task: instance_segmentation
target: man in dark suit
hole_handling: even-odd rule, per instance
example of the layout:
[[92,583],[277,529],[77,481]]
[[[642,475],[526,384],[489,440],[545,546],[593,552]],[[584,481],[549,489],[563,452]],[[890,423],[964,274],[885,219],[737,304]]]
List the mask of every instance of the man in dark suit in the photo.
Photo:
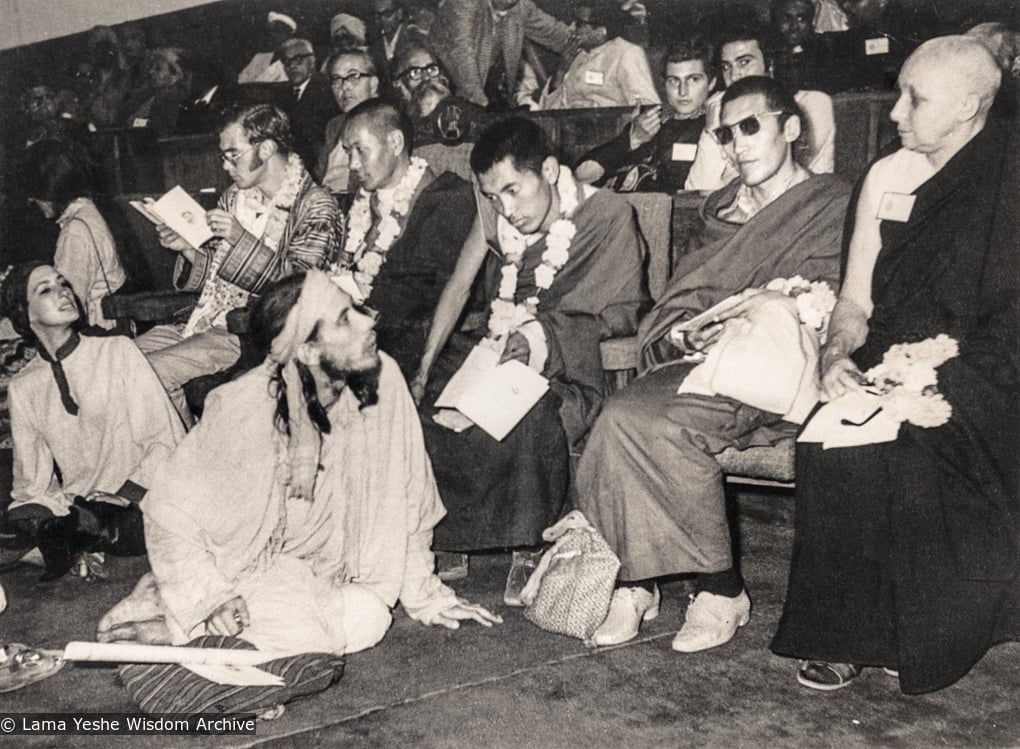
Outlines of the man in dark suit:
[[316,62],[314,50],[310,42],[304,39],[293,38],[284,42],[279,49],[279,55],[293,89],[287,99],[286,110],[291,122],[295,150],[308,167],[313,167],[323,144],[326,125],[330,118],[339,113],[326,74],[316,73]]

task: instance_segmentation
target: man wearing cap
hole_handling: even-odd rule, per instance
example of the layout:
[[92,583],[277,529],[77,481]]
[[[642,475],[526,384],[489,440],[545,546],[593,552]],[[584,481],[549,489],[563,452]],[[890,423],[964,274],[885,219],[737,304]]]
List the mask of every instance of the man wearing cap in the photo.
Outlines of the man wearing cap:
[[330,89],[327,76],[316,71],[316,56],[311,43],[305,39],[291,38],[281,45],[278,53],[292,88],[287,100],[285,110],[290,118],[295,150],[310,169],[314,165],[322,146],[326,124],[338,111]]
[[265,364],[211,393],[204,416],[154,481],[143,506],[152,572],[143,577],[133,593],[100,620],[98,637],[101,641],[132,640],[181,644],[203,634],[238,636],[264,651],[353,653],[377,645],[388,630],[397,601],[416,622],[456,629],[467,619],[489,626],[502,620],[485,609],[462,600],[433,573],[432,528],[445,514],[433,477],[415,407],[395,363],[376,349],[374,318],[318,270],[285,278],[269,288],[253,310],[253,336],[269,352]]
[[285,69],[276,52],[280,45],[295,34],[297,25],[293,18],[285,14],[274,11],[267,13],[265,34],[270,50],[256,53],[238,76],[238,84],[257,83],[281,83],[288,81]]

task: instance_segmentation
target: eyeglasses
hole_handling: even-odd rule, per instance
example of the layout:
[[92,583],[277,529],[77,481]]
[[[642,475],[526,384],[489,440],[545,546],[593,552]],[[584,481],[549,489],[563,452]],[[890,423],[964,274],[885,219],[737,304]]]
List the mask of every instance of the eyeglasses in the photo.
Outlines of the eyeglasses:
[[357,71],[344,75],[330,75],[329,79],[332,86],[341,86],[345,84],[355,84],[364,78],[375,77],[375,73],[368,73]]
[[303,60],[314,57],[314,53],[304,53],[281,59],[284,66],[290,66],[303,61]]
[[732,125],[724,125],[715,129],[713,133],[720,144],[725,145],[731,143],[734,139],[734,128],[738,128],[744,136],[753,136],[759,132],[761,124],[758,118],[768,116],[778,116],[788,113],[781,111],[770,111],[756,114],[747,117]]
[[242,151],[236,152],[221,152],[221,161],[235,166],[241,158],[247,153],[251,151],[255,148],[254,144]]
[[412,82],[416,82],[424,78],[435,78],[440,74],[441,70],[439,64],[434,63],[423,66],[413,66],[406,69],[397,76]]

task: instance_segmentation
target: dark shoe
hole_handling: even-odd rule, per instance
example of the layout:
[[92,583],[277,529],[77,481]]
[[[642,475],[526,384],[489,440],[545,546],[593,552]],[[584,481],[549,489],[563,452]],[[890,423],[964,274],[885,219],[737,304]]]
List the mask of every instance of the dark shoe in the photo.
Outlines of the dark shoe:
[[832,691],[844,688],[860,675],[863,667],[849,663],[833,663],[821,661],[808,661],[798,671],[797,680],[802,686],[821,691]]

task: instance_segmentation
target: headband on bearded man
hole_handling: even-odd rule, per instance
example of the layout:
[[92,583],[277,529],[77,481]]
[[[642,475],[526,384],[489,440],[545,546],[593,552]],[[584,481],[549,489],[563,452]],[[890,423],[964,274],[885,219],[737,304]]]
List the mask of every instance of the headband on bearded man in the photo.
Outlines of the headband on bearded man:
[[284,327],[271,344],[270,359],[282,367],[282,376],[286,389],[290,435],[288,447],[288,460],[289,472],[288,483],[290,496],[312,501],[321,447],[321,435],[309,416],[307,403],[298,373],[296,356],[300,346],[308,340],[326,310],[335,308],[334,301],[344,302],[344,293],[321,270],[310,270],[306,274],[298,300],[288,314]]

